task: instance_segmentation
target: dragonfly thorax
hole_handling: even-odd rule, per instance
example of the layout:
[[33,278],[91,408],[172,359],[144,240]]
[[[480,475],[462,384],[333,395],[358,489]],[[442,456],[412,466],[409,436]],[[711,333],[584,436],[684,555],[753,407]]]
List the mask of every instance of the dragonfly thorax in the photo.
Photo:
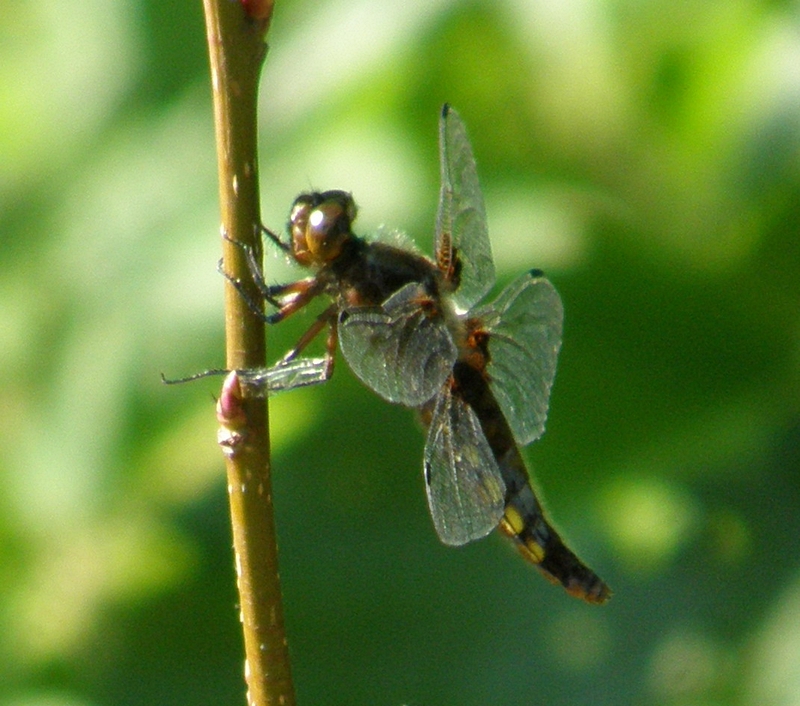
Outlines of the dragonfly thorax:
[[439,299],[440,275],[434,264],[426,257],[377,241],[369,241],[353,236],[347,244],[340,258],[329,264],[329,269],[338,289],[341,304],[346,307],[383,305],[387,299],[407,285],[414,283],[419,285],[421,297],[420,303],[432,299]]

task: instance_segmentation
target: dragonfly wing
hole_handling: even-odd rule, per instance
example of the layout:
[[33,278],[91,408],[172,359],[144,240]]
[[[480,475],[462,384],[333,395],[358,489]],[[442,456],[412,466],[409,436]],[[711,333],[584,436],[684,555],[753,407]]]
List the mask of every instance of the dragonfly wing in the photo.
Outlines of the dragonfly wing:
[[560,297],[551,283],[538,271],[531,271],[511,283],[490,306],[474,311],[475,318],[482,319],[489,334],[489,362],[487,369],[493,391],[518,443],[525,446],[543,434],[547,414],[550,392],[554,379],[562,334],[563,309]]
[[436,530],[442,542],[448,545],[461,545],[484,536],[498,525],[504,510],[505,485],[499,468],[481,428],[480,423],[472,409],[459,397],[452,394],[449,385],[445,385],[435,400],[424,455],[424,470],[429,507]]
[[325,358],[298,358],[287,362],[280,363],[270,368],[260,368],[246,369],[239,371],[240,380],[257,396],[270,396],[291,389],[317,384],[326,381],[329,377],[329,361]]
[[390,402],[417,407],[430,400],[442,386],[450,373],[457,356],[456,347],[441,315],[429,312],[419,303],[430,298],[420,283],[408,283],[378,307],[361,307],[344,310],[339,319],[339,342],[344,356],[354,372],[365,384]]
[[445,104],[440,119],[440,148],[441,192],[436,227],[436,260],[445,278],[453,287],[452,297],[457,308],[466,312],[490,290],[496,280],[483,198],[478,181],[476,164],[464,124],[457,112]]

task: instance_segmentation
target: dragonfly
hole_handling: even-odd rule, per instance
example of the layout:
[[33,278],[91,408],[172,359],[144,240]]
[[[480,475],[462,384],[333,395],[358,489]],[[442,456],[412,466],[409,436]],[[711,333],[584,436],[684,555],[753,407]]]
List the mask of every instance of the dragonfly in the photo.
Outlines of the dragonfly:
[[[351,230],[358,210],[350,193],[336,190],[300,194],[292,205],[288,222],[289,241],[266,229],[264,234],[293,261],[313,274],[289,284],[267,285],[253,251],[244,246],[256,286],[274,311],[262,315],[269,324],[279,323],[322,295],[332,300],[296,344],[272,369],[242,371],[244,383],[267,394],[323,382],[333,374],[337,345],[357,378],[387,401],[416,409],[427,429],[423,466],[429,509],[438,536],[446,545],[459,546],[480,538],[497,528],[512,540],[524,558],[571,595],[597,605],[610,598],[610,588],[570,550],[549,521],[532,486],[520,449],[539,438],[544,431],[562,333],[563,307],[557,291],[540,270],[530,270],[510,283],[491,304],[480,304],[496,282],[484,203],[474,157],[463,121],[455,110],[445,103],[439,121],[441,188],[435,230],[435,258],[429,258],[406,246],[359,237]],[[302,357],[305,347],[327,329],[325,356],[317,358]]]

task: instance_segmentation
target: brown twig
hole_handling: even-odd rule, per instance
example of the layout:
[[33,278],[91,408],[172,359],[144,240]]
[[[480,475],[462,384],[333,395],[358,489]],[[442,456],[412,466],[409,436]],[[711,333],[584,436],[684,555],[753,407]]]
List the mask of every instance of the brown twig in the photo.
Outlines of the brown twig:
[[[237,575],[245,648],[248,703],[254,706],[291,706],[295,704],[285,632],[277,563],[277,551],[272,500],[266,399],[243,399],[236,375],[227,378],[219,401],[220,444],[225,452]],[[223,234],[232,241],[247,243],[258,253],[260,223],[256,141],[256,111],[258,80],[266,48],[264,40],[271,16],[270,0],[204,0],[212,80]],[[247,303],[229,282],[225,290],[227,368],[232,369],[263,367],[266,363],[264,322],[248,308]],[[243,251],[224,238],[222,246],[226,274],[249,290],[253,285]],[[252,290],[251,300],[257,300],[258,294]]]

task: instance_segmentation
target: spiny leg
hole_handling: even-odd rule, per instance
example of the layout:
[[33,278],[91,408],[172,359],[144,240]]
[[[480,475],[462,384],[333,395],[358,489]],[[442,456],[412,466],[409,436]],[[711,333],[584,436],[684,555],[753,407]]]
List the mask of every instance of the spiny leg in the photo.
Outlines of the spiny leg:
[[[333,304],[322,312],[289,352],[273,368],[247,371],[242,371],[250,384],[259,387],[268,387],[274,391],[326,381],[333,375],[336,347],[338,342],[337,307]],[[277,311],[271,314],[264,314],[260,304],[255,302],[239,279],[231,277],[224,271],[222,259],[218,264],[218,270],[232,285],[243,298],[250,309],[268,323],[277,323],[301,309],[322,292],[323,286],[313,277],[281,285],[268,285],[264,279],[255,251],[250,245],[232,240],[225,233],[222,237],[237,246],[244,252],[253,281],[264,300],[276,307]],[[330,328],[326,341],[326,351],[323,359],[297,358],[300,354],[319,334],[326,325]],[[279,249],[291,254],[291,244],[282,241],[279,236],[261,224],[260,229]],[[283,386],[282,379],[291,379],[287,386]]]
[[[338,341],[337,310],[336,305],[330,305],[303,334],[295,345],[277,364],[270,368],[242,369],[238,371],[247,385],[259,394],[272,394],[285,390],[325,382],[333,375],[336,349]],[[323,359],[299,358],[300,354],[320,333],[327,323],[329,327]],[[179,384],[210,376],[230,373],[229,369],[211,369],[182,378],[170,379],[161,374],[162,381],[166,384]]]
[[[277,311],[268,315],[263,315],[264,321],[270,324],[278,323],[306,306],[323,291],[323,286],[314,276],[306,279],[283,285],[277,285],[269,289],[284,299],[279,302],[279,307]],[[325,316],[328,310],[336,307],[332,305],[317,318]]]
[[259,229],[262,234],[267,236],[278,248],[291,255],[292,248],[291,244],[284,241],[274,232],[262,224],[260,224]]
[[333,373],[333,361],[335,357],[335,351],[338,340],[338,332],[336,324],[337,314],[337,308],[336,304],[332,304],[317,316],[315,321],[303,334],[292,349],[281,359],[281,364],[294,360],[319,334],[326,325],[330,328],[326,343],[326,352],[325,357],[328,362],[326,366],[327,378]]
[[[281,306],[280,302],[275,299],[276,293],[272,290],[276,288],[268,285],[264,279],[261,267],[256,253],[253,247],[248,244],[233,240],[223,233],[223,238],[243,251],[254,283],[264,300],[277,308]],[[223,270],[223,263],[221,259],[218,264],[218,271],[230,281],[248,303],[252,311],[256,311],[251,304],[252,300],[244,292],[240,281],[235,281]],[[274,234],[261,226],[261,230],[269,234],[281,248],[289,247]]]
[[[260,302],[256,301],[245,288],[242,281],[229,275],[223,268],[223,261],[219,260],[217,270],[236,290],[246,303],[251,311],[269,324],[278,323],[308,304],[311,300],[320,294],[323,289],[316,279],[312,277],[281,285],[266,285],[262,278],[255,282],[263,299],[279,310],[270,314],[264,313]],[[294,295],[289,301],[285,301],[285,297]]]
[[[338,334],[336,320],[336,307],[332,305],[317,317],[314,323],[301,337],[293,348],[273,367],[240,371],[243,381],[254,392],[259,395],[274,394],[285,390],[317,384],[327,381],[333,374]],[[326,324],[330,327],[326,343],[326,353],[322,359],[298,357],[307,346],[319,334]]]

